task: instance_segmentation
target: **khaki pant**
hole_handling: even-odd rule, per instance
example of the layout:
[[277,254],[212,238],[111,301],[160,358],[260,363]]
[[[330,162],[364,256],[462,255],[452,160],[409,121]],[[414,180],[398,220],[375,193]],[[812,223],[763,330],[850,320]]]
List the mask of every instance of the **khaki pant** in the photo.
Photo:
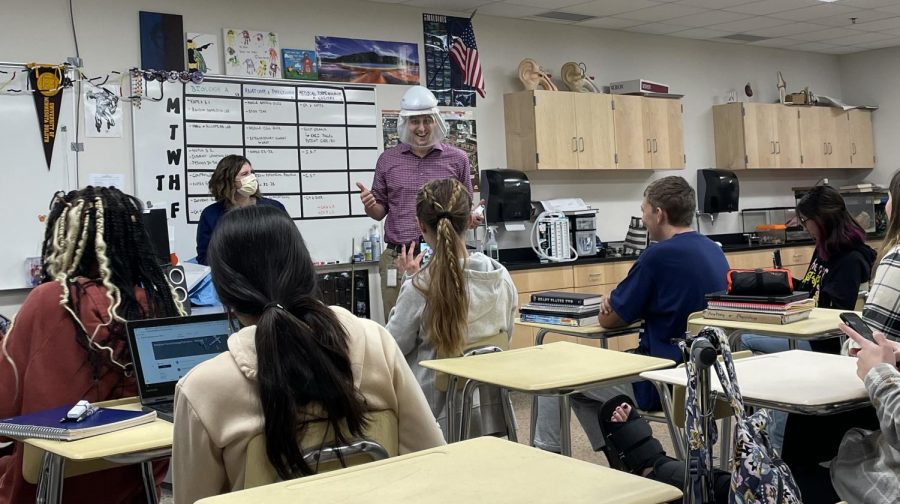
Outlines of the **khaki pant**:
[[399,253],[389,248],[385,248],[381,256],[378,268],[381,280],[381,293],[384,312],[385,325],[390,317],[390,312],[395,305],[399,294],[402,277],[398,274],[396,277],[396,286],[390,287],[387,286],[387,269],[394,269],[394,261],[399,255]]

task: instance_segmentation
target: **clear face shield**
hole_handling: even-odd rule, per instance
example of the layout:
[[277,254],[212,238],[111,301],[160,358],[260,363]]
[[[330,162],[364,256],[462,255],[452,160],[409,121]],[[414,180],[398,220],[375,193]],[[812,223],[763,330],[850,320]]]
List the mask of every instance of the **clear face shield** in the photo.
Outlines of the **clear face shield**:
[[446,123],[441,117],[436,107],[432,109],[421,111],[401,111],[398,120],[398,132],[400,141],[413,147],[432,147],[445,139],[449,129]]

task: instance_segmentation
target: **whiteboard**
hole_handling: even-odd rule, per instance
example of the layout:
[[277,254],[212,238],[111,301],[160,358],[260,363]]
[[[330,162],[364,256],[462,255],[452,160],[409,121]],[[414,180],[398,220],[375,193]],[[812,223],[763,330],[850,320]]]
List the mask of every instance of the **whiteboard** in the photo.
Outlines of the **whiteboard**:
[[163,97],[160,101],[143,100],[140,108],[133,110],[135,185],[137,196],[149,206],[167,208],[170,224],[174,229],[174,250],[182,260],[196,256],[196,224],[204,208],[213,202],[208,190],[209,178],[221,158],[229,154],[243,154],[252,162],[263,194],[282,203],[301,230],[314,260],[347,262],[352,254],[351,239],[359,243],[375,222],[366,216],[358,196],[357,181],[371,186],[376,161],[382,148],[379,134],[375,87],[227,77],[213,77],[200,84],[147,83],[146,96]]
[[[38,217],[48,214],[51,197],[58,190],[72,191],[78,184],[76,155],[69,147],[74,140],[75,91],[65,88],[60,106],[60,114],[50,169],[47,168],[41,137],[41,131],[32,93],[8,94],[0,92],[0,150],[3,154],[3,179],[8,184],[0,200],[4,236],[0,248],[0,289],[20,289],[28,286],[25,265],[26,257],[40,257],[45,226]],[[0,69],[9,73],[0,75],[3,82],[16,72],[16,79],[6,89],[25,89],[26,74],[23,66],[0,64]]]

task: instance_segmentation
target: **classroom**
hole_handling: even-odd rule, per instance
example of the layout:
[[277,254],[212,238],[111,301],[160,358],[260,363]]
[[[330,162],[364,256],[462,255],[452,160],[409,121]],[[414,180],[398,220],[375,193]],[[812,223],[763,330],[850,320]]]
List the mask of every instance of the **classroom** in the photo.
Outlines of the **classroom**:
[[[900,221],[892,213],[900,186],[900,146],[892,137],[900,120],[900,0],[306,0],[153,2],[10,0],[11,14],[0,18],[0,145],[9,163],[0,215],[5,228],[0,264],[0,502],[277,502],[305,497],[384,501],[427,496],[426,501],[727,502],[731,480],[745,493],[787,488],[774,502],[900,502],[900,466],[873,462],[900,459],[900,446],[879,428],[900,428],[897,358],[900,354]],[[60,432],[77,436],[81,420],[118,415],[133,423],[72,441],[36,439],[31,413],[71,414],[79,400],[90,401]],[[750,449],[762,452],[776,476],[747,475],[740,466]],[[106,495],[88,495],[101,480],[111,485]],[[154,393],[169,411],[149,407]],[[685,475],[685,461],[705,469]],[[465,477],[466,491],[446,484]],[[748,417],[769,425],[751,430]]]

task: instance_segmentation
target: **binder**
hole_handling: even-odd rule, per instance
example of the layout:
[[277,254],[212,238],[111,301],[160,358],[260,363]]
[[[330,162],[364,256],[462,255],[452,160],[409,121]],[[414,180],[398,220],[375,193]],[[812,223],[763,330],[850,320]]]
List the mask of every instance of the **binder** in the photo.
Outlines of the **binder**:
[[70,441],[112,432],[154,421],[156,417],[156,411],[149,412],[106,408],[100,408],[90,416],[79,422],[69,421],[61,422],[65,417],[71,406],[63,406],[38,412],[0,420],[0,436],[16,438],[31,438]]

